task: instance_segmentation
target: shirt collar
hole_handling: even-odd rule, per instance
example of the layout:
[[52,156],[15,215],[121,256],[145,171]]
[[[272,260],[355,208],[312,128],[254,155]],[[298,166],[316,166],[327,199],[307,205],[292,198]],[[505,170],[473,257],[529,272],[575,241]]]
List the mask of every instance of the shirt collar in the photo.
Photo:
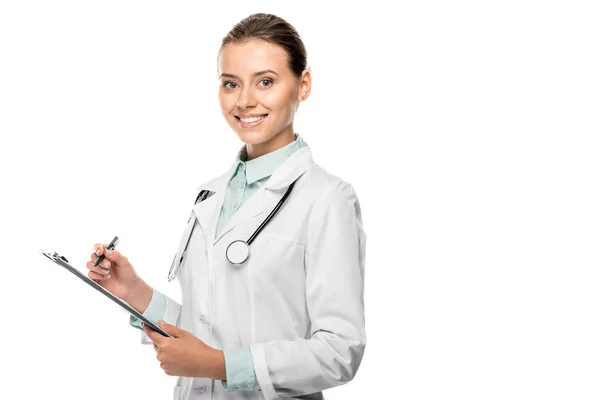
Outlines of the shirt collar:
[[247,149],[245,144],[238,152],[237,157],[237,163],[234,174],[240,169],[240,163],[245,171],[247,184],[251,184],[272,174],[285,160],[299,149],[308,145],[297,132],[295,134],[295,140],[287,145],[281,148],[263,155],[247,162]]

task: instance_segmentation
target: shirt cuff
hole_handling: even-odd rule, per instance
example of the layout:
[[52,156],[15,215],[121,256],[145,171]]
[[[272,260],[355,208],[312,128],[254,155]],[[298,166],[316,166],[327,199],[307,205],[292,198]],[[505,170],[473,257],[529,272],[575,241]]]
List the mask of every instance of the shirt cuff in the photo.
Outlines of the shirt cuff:
[[[164,317],[166,310],[166,299],[165,295],[154,289],[153,289],[151,301],[142,315],[155,323],[160,319]],[[130,325],[143,331],[141,324],[142,321],[136,317],[130,314]]]
[[229,392],[241,390],[248,391],[254,391],[260,388],[255,373],[254,366],[250,350],[247,346],[246,348],[231,349],[223,350],[226,367],[226,380],[221,380],[221,382],[225,391]]

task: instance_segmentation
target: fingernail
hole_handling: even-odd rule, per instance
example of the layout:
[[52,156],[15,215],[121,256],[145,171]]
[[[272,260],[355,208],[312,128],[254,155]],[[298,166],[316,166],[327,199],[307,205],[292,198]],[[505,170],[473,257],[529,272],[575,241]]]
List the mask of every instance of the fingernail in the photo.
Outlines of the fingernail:
[[111,267],[110,266],[110,261],[106,260],[104,262],[103,260],[103,265],[107,268]]
[[164,326],[164,321],[162,320],[160,320],[159,319],[158,324],[162,326],[163,324]]
[[105,276],[107,277],[106,278],[108,279],[112,276],[110,274]]
[[108,249],[106,249],[106,254],[109,256],[113,255],[112,254],[112,250]]
[[101,249],[97,249],[96,251],[96,255],[99,256],[101,255]]

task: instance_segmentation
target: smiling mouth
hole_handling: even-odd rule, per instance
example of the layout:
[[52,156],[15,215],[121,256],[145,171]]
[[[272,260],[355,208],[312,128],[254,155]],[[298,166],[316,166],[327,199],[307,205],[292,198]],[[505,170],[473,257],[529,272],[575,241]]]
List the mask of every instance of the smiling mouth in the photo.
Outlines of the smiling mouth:
[[268,114],[264,114],[256,117],[246,118],[243,119],[236,115],[235,118],[239,121],[245,123],[253,123],[262,120],[268,116]]

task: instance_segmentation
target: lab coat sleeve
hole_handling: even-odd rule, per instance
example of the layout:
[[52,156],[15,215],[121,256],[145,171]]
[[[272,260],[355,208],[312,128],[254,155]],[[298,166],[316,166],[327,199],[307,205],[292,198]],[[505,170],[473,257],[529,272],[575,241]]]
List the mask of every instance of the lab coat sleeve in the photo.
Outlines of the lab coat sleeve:
[[[156,322],[161,319],[170,324],[180,327],[180,321],[181,305],[166,295],[153,288],[152,298],[146,310],[144,311],[143,315]],[[143,330],[141,330],[141,344],[151,344],[152,342]],[[130,323],[132,326],[141,328],[140,322],[135,316],[130,316]]]
[[361,211],[358,199],[351,185],[341,180],[332,190],[327,190],[314,204],[310,216],[305,257],[306,289],[307,306],[311,322],[311,335],[310,339],[286,340],[276,340],[250,345],[258,382],[265,398],[270,399],[305,395],[344,384],[353,379],[360,365],[366,345],[364,306],[364,266],[366,242],[366,235],[363,229]]
[[247,346],[243,348],[225,349],[223,350],[226,367],[226,380],[220,380],[225,391],[229,392],[241,390],[248,391],[257,391],[260,387],[256,379],[254,367],[250,350]]
[[[153,288],[151,300],[142,315],[155,323],[164,316],[166,308],[166,297]],[[135,316],[130,314],[130,324],[131,326],[140,330],[143,330],[142,325],[142,321]]]

